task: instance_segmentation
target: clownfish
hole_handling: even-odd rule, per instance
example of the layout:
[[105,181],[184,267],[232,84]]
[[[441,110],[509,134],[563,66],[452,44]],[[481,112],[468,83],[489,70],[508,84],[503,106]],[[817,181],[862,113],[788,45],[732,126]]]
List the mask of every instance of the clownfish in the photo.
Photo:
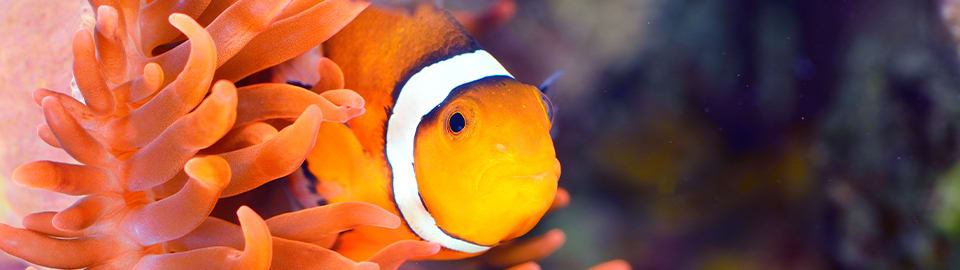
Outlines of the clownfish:
[[421,4],[410,11],[372,6],[323,45],[323,54],[341,67],[346,85],[364,98],[366,113],[344,124],[326,123],[321,126],[315,147],[304,164],[306,174],[321,182],[335,183],[342,189],[339,194],[325,199],[329,203],[360,201],[374,204],[400,216],[404,224],[396,229],[362,227],[343,233],[333,248],[350,259],[363,260],[393,242],[410,239],[438,243],[443,249],[437,254],[424,259],[457,259],[479,255],[501,242],[521,236],[533,228],[549,208],[555,196],[560,169],[550,132],[553,110],[549,101],[537,87],[518,82],[491,54],[486,51],[446,12],[430,4]]

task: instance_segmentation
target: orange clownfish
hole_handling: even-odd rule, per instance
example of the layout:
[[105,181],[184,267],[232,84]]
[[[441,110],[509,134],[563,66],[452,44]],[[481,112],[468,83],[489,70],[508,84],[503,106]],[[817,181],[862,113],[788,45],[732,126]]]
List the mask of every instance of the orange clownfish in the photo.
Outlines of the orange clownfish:
[[315,148],[304,165],[315,180],[338,184],[343,191],[325,200],[329,202],[361,201],[375,204],[401,217],[404,224],[396,229],[364,227],[344,233],[334,248],[349,258],[363,260],[394,241],[410,239],[439,243],[443,248],[440,253],[425,259],[455,259],[479,255],[501,242],[523,235],[538,223],[553,201],[560,169],[550,134],[552,108],[538,88],[518,82],[497,60],[481,48],[449,14],[431,5],[423,4],[410,11],[371,6],[323,46],[324,54],[341,66],[347,87],[365,98],[365,114],[344,124],[326,123],[321,127]]

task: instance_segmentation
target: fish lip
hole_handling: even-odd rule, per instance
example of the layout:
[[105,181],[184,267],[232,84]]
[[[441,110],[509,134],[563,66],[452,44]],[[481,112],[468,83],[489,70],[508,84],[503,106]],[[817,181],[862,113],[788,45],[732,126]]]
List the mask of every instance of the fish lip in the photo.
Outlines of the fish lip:
[[544,171],[540,173],[532,175],[522,175],[510,176],[510,178],[529,178],[533,179],[537,181],[542,181],[547,178],[548,174],[550,174],[549,171]]
[[[474,180],[473,186],[475,190],[482,191],[481,196],[484,196],[496,191],[491,190],[487,191],[481,190],[481,183],[484,181],[494,181],[500,179],[530,178],[538,182],[546,181],[551,179],[550,175],[555,175],[558,180],[559,176],[559,172],[555,172],[552,163],[550,168],[544,168],[537,170],[529,170],[521,169],[524,167],[518,167],[520,172],[500,175],[497,175],[492,171],[496,168],[504,168],[512,166],[518,162],[511,160],[504,160],[502,161],[492,162],[491,164],[483,168]],[[529,171],[535,171],[531,175]],[[553,158],[554,162],[557,159]]]

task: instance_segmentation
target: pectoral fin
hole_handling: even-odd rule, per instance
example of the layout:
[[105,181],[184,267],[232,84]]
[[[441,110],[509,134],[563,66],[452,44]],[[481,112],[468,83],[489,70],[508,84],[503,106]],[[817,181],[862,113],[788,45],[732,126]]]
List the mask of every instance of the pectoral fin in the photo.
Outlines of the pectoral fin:
[[344,124],[329,122],[325,122],[320,128],[314,148],[307,158],[304,168],[305,180],[309,191],[319,195],[329,202],[343,201],[349,197],[351,187],[354,187],[353,182],[364,177],[363,168],[370,166],[370,157],[366,154],[359,141],[351,129]]

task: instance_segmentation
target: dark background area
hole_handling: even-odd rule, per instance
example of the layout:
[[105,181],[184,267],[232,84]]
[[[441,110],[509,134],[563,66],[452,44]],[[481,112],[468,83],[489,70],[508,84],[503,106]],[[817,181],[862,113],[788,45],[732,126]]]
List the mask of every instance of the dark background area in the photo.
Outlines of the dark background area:
[[[639,269],[903,269],[960,267],[957,239],[960,235],[960,172],[951,172],[957,161],[960,114],[960,82],[957,49],[939,1],[874,0],[828,1],[613,0],[601,1],[557,0],[517,1],[516,17],[503,26],[477,38],[522,81],[535,85],[557,71],[565,72],[549,91],[559,110],[553,132],[563,170],[559,185],[571,191],[572,204],[565,209],[549,214],[534,232],[560,227],[568,234],[565,246],[541,264],[547,269],[581,269],[610,259],[623,258]],[[464,8],[474,4],[446,1],[447,8]]]

